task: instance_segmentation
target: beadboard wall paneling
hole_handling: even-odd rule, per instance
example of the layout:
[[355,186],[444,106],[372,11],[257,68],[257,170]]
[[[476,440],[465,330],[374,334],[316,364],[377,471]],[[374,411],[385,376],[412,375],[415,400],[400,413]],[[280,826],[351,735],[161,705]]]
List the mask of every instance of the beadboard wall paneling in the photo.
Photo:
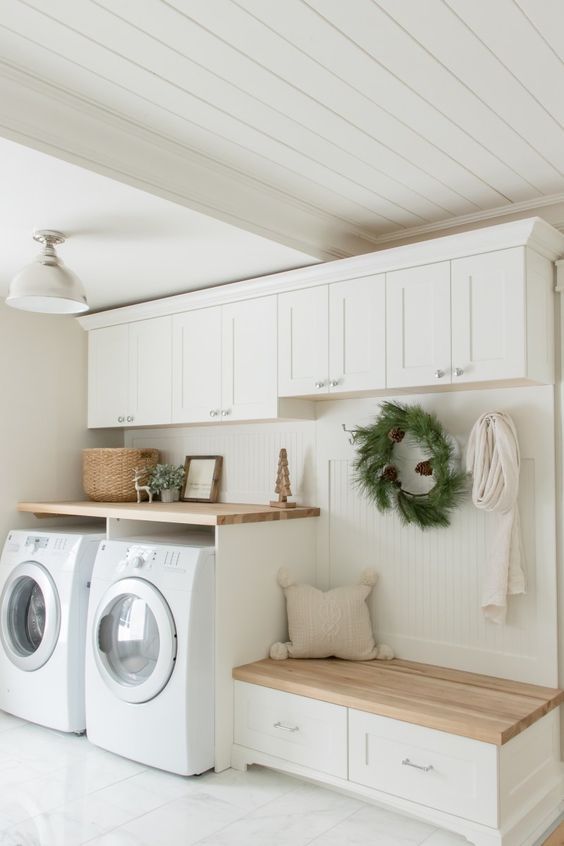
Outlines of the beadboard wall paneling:
[[287,448],[292,489],[294,495],[300,503],[315,504],[316,495],[315,478],[315,421],[284,424],[277,423],[236,425],[226,424],[210,426],[127,431],[124,445],[132,447],[153,447],[161,450],[161,460],[173,463],[183,463],[186,455],[222,455],[224,459],[219,499],[224,502],[267,503],[273,498],[279,451],[282,447]]
[[152,446],[161,450],[163,461],[182,462],[186,454],[223,454],[224,468],[220,495],[221,501],[268,502],[272,497],[279,448],[287,447],[293,489],[299,501],[322,507],[318,525],[318,585],[326,588],[356,581],[363,567],[375,567],[380,577],[370,602],[377,638],[390,643],[401,657],[548,685],[557,684],[554,393],[551,386],[415,395],[400,398],[435,412],[464,450],[472,424],[484,411],[499,410],[510,412],[517,426],[522,454],[520,505],[528,582],[528,595],[512,598],[506,626],[498,627],[484,620],[480,608],[483,574],[497,517],[476,510],[469,500],[453,514],[451,528],[422,531],[415,527],[402,527],[394,514],[382,515],[357,493],[351,481],[351,466],[355,453],[341,427],[367,423],[377,414],[380,399],[330,400],[317,403],[317,421],[284,423],[222,424],[212,426],[134,430],[126,432],[126,446]]
[[351,473],[355,452],[339,425],[366,424],[377,412],[378,400],[363,400],[321,403],[318,407],[317,435],[318,453],[318,503],[321,507],[318,580],[327,587],[355,581],[364,567],[375,567],[380,577],[370,601],[376,637],[392,645],[401,657],[544,684],[557,684],[556,571],[554,495],[554,400],[551,386],[409,397],[409,401],[436,413],[464,450],[471,426],[480,414],[491,409],[510,412],[518,428],[522,457],[521,481],[519,502],[526,559],[528,594],[510,599],[507,625],[500,627],[485,621],[480,610],[481,591],[488,553],[498,520],[495,515],[476,510],[469,499],[453,513],[450,529],[421,530],[403,526],[394,514],[382,514],[355,490]]
[[531,629],[530,622],[535,619],[537,598],[534,523],[534,461],[526,460],[522,472],[522,492],[520,499],[529,588],[529,594],[511,599],[507,625],[499,627],[486,622],[478,611],[488,552],[494,536],[497,521],[494,515],[481,513],[468,502],[453,515],[451,530],[428,530],[423,533],[416,527],[403,527],[396,516],[383,515],[355,492],[351,483],[352,462],[339,460],[330,462],[330,552],[331,584],[344,583],[370,564],[380,572],[380,582],[371,599],[371,609],[378,638],[393,645],[403,657],[460,667],[458,652],[464,649],[468,669],[484,672],[486,668],[482,652],[495,653],[496,662],[502,656],[509,675],[513,678],[521,673],[520,665],[525,661],[534,672],[540,646],[538,626]]

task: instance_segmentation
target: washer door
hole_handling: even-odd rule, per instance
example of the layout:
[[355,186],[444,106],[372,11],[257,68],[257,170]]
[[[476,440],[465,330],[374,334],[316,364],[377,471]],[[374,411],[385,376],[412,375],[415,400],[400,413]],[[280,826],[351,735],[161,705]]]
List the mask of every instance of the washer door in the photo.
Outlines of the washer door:
[[0,637],[6,654],[15,666],[26,671],[35,671],[44,665],[50,658],[58,641],[61,617],[59,596],[54,582],[49,572],[39,562],[27,561],[19,564],[10,574],[4,586],[0,600]]
[[153,584],[138,578],[126,578],[111,585],[104,595],[98,607],[94,623],[94,652],[98,669],[104,681],[116,696],[125,701],[133,703],[146,702],[158,695],[168,683],[173,670],[176,657],[177,635],[171,611],[165,599]]

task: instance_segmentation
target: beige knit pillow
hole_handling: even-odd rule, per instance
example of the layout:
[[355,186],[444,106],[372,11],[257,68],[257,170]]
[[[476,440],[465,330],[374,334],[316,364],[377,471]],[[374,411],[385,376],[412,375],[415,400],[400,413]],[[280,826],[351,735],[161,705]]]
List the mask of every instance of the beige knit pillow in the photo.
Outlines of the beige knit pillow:
[[374,639],[369,612],[366,601],[377,578],[375,571],[364,571],[359,585],[338,588],[325,592],[311,586],[293,584],[287,572],[283,569],[278,572],[278,579],[286,597],[290,643],[274,643],[270,651],[270,657],[279,660],[287,658],[320,658],[335,657],[351,660],[393,659],[391,647],[383,645],[377,646]]

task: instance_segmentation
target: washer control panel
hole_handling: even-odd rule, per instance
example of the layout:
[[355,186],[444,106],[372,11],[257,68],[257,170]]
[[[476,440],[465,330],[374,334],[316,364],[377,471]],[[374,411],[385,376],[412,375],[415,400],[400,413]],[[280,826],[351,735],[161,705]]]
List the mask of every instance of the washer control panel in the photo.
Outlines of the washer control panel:
[[40,536],[33,536],[31,535],[26,537],[25,546],[33,546],[35,550],[47,548],[49,542],[49,538]]

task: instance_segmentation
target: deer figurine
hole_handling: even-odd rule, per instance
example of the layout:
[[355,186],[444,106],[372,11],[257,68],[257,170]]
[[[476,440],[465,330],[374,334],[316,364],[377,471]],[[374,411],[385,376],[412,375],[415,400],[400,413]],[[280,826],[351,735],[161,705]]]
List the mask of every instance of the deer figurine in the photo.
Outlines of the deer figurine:
[[141,492],[144,491],[147,493],[149,503],[152,503],[153,497],[152,491],[150,490],[149,486],[143,485],[139,485],[140,479],[147,473],[147,468],[142,468],[140,471],[137,467],[134,470],[134,475],[133,479],[135,488],[137,495],[137,503],[141,503]]

